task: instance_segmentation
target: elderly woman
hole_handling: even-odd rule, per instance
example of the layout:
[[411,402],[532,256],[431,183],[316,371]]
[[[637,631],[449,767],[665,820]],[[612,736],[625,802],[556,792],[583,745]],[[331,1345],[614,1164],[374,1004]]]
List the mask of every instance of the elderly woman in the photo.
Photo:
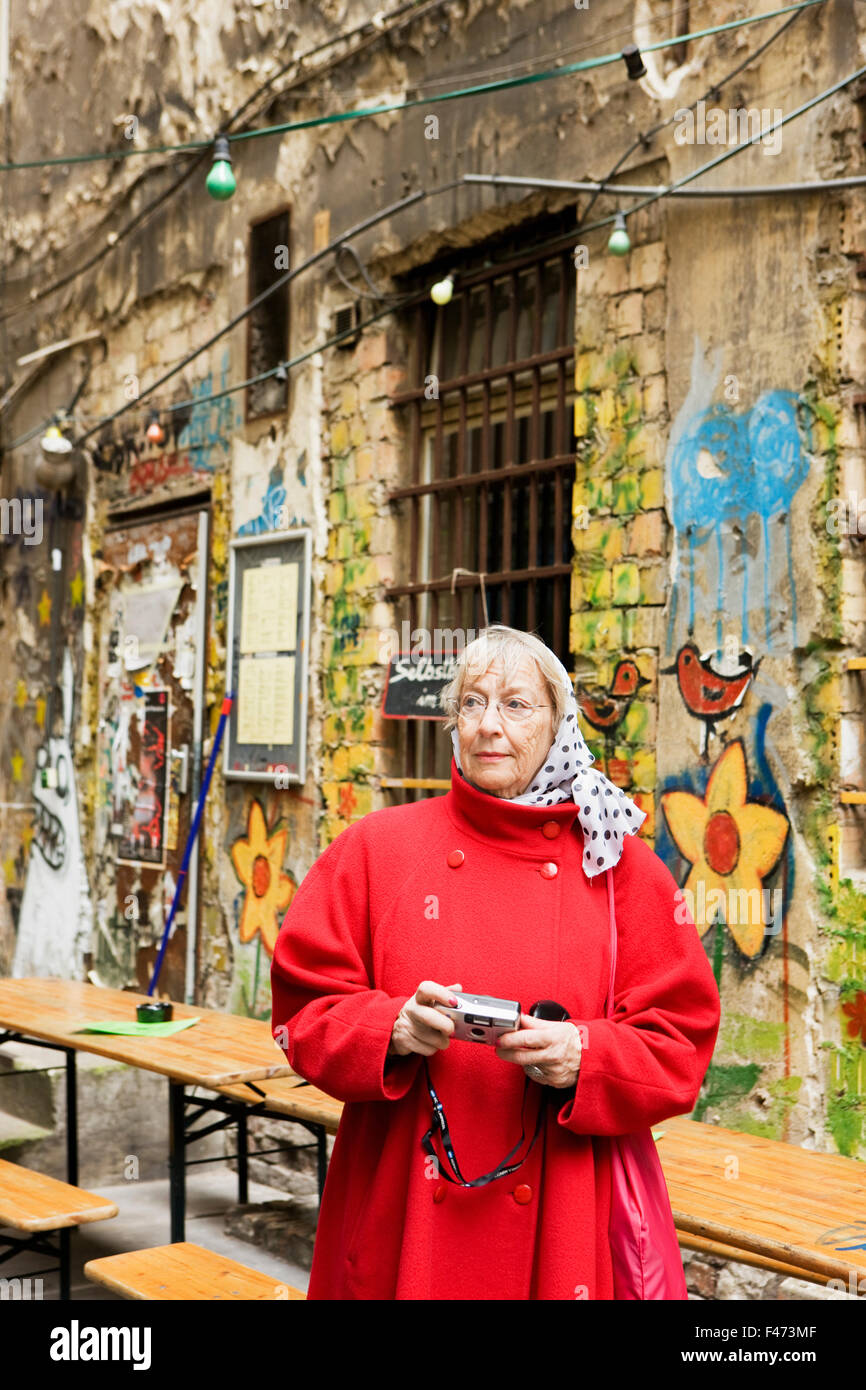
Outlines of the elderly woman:
[[[710,965],[668,869],[636,832],[646,814],[597,770],[580,734],[572,683],[558,658],[534,635],[495,624],[464,649],[443,699],[454,748],[448,794],[371,813],[346,828],[315,862],[294,898],[279,935],[272,964],[273,1031],[299,1075],[345,1103],[323,1193],[308,1298],[332,1300],[611,1299],[615,1292],[608,1232],[611,1192],[609,1145],[593,1139],[635,1131],[694,1108],[720,1025],[719,997]],[[520,1023],[491,1043],[454,1038],[453,990],[521,1003]],[[618,941],[612,1016],[604,1017],[610,964],[608,868],[613,871]],[[545,1018],[529,1011],[541,999],[561,1005]]]

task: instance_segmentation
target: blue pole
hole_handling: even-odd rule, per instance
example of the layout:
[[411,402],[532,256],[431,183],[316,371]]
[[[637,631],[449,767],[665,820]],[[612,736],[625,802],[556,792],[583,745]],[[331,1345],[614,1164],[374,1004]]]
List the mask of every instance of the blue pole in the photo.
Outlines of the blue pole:
[[152,997],[158,980],[173,923],[180,900],[194,843],[196,839],[213,770],[223,736],[226,721],[229,715],[236,691],[224,697],[213,747],[198,799],[192,824],[188,835],[183,859],[170,912],[163,934],[153,973],[147,993]]

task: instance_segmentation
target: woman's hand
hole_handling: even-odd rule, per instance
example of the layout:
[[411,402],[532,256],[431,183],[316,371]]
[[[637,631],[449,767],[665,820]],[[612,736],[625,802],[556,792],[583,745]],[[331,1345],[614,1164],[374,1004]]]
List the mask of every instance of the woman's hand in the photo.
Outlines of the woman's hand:
[[458,982],[448,987],[426,979],[420,983],[413,997],[404,1004],[393,1025],[391,1041],[388,1050],[388,1055],[407,1055],[414,1052],[427,1057],[447,1047],[455,1026],[453,1020],[433,1006],[439,1002],[453,1008],[458,1002],[453,996],[453,991],[462,991],[462,985]]
[[521,1028],[501,1035],[495,1050],[498,1058],[521,1065],[532,1080],[557,1088],[567,1088],[576,1084],[580,1065],[581,1043],[579,1030],[573,1023],[547,1021],[521,1013]]

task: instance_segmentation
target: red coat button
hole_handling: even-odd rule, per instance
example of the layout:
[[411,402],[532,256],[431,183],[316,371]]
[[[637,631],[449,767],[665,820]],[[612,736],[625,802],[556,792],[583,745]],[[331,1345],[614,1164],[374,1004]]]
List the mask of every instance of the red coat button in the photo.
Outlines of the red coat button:
[[548,879],[555,877],[558,872],[558,865],[553,862],[547,862],[540,866],[539,872],[542,876]]
[[447,1194],[447,1188],[445,1184],[440,1184],[434,1189],[433,1196],[433,1202],[439,1204],[444,1201]]
[[448,865],[452,867],[459,867],[464,861],[465,856],[463,851],[459,849],[456,849],[449,852],[447,858]]
[[519,1184],[515,1189],[513,1193],[514,1199],[517,1203],[522,1205],[527,1204],[532,1200],[532,1190],[530,1186],[526,1184]]
[[557,837],[560,833],[560,826],[558,822],[552,820],[543,823],[541,829],[544,836],[551,839]]

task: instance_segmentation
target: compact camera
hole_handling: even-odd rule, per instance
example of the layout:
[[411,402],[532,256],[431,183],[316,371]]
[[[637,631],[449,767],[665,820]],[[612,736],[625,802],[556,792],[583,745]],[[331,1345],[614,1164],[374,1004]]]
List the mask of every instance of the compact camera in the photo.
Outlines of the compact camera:
[[459,1002],[455,1008],[436,1003],[435,1007],[453,1019],[455,1025],[452,1040],[457,1039],[491,1044],[495,1045],[501,1035],[519,1028],[520,1024],[521,1007],[519,1002],[491,997],[455,992],[454,996]]
[[[453,1008],[440,1004],[434,1006],[454,1020],[455,1028],[452,1039],[467,1040],[495,1045],[500,1035],[519,1028],[521,1011],[519,1002],[455,992],[454,997],[458,998],[458,1006]],[[567,1009],[554,1000],[542,1000],[536,1002],[529,1011],[531,1016],[549,1021],[566,1021],[569,1017]]]

